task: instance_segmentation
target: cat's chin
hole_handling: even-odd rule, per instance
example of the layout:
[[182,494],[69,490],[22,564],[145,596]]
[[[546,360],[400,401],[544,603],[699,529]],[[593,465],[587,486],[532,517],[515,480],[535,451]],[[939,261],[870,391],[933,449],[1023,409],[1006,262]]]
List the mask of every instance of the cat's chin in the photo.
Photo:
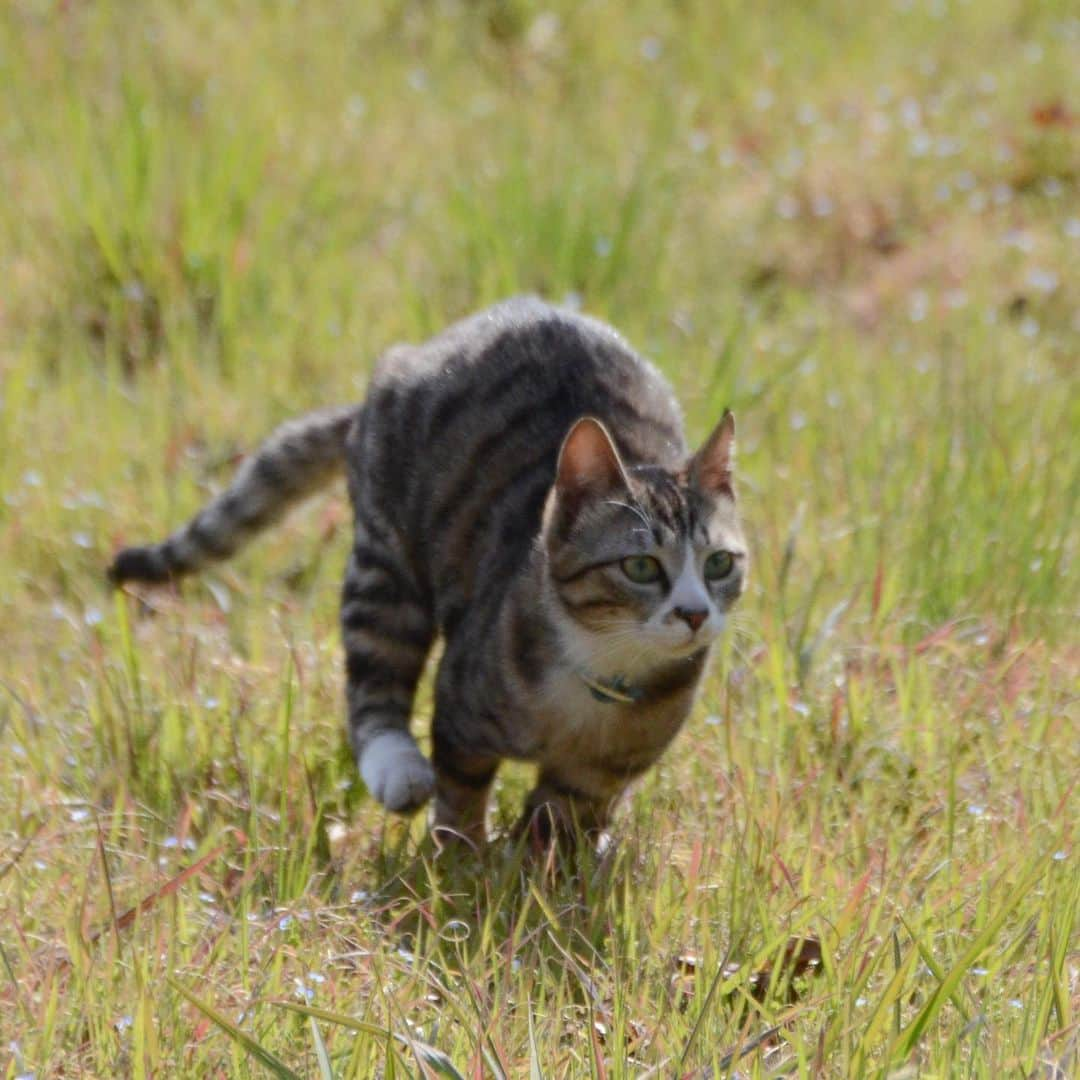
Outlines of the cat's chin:
[[656,663],[683,661],[691,659],[710,647],[716,639],[715,635],[706,636],[696,635],[694,638],[680,644],[670,645],[664,649],[659,649],[654,653]]

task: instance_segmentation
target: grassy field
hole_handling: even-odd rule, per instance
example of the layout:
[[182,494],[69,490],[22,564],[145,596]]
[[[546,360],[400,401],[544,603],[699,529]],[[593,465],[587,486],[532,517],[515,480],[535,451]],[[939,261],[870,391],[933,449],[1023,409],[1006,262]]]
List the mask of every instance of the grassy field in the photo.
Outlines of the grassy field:
[[[1080,758],[1077,505],[1080,489],[1080,20],[1066,0],[897,0],[893,3],[563,0],[69,3],[11,0],[0,11],[0,968],[0,1076],[371,1077],[1067,1076],[1080,1067]],[[609,319],[671,375],[698,439],[727,404],[739,415],[742,492],[754,557],[752,585],[687,730],[625,808],[612,854],[557,875],[498,841],[479,858],[435,859],[422,822],[388,821],[366,797],[344,747],[336,603],[349,530],[343,493],[318,501],[229,566],[175,592],[112,596],[102,571],[118,545],[159,536],[193,511],[272,425],[306,408],[358,398],[379,351],[516,291],[534,291]],[[499,781],[497,823],[509,824],[529,776],[512,768]]]

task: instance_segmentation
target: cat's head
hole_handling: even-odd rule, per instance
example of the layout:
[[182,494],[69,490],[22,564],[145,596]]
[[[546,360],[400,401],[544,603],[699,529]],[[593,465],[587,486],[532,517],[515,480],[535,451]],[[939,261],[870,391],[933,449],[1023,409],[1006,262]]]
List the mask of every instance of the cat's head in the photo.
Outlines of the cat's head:
[[625,466],[609,433],[599,421],[588,417],[578,420],[566,436],[559,456],[556,479],[545,510],[543,535],[551,593],[561,623],[569,629],[588,663],[600,674],[642,667],[665,659],[691,656],[713,641],[723,629],[728,611],[744,590],[747,574],[747,548],[736,509],[733,479],[735,419],[727,412],[699,451],[675,471],[658,465]]

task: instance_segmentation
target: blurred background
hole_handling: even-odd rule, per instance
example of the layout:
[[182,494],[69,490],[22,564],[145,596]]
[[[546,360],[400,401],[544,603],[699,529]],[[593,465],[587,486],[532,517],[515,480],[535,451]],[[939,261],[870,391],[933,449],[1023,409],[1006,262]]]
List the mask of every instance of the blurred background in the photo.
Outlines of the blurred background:
[[[284,1057],[317,1072],[309,1028],[250,1004],[261,995],[297,997],[427,1033],[477,1076],[492,1055],[523,1076],[535,1018],[518,1006],[540,993],[532,1060],[587,1076],[583,1046],[672,1075],[672,1060],[721,1070],[722,1051],[765,1025],[784,1025],[776,1074],[881,1075],[1026,1075],[1075,1040],[1077,881],[1072,855],[1077,809],[1077,504],[1080,488],[1080,10],[1066,0],[654,0],[7,1],[0,6],[0,932],[0,1072],[25,1075],[247,1075],[248,1059],[164,983],[172,972]],[[502,862],[453,889],[417,870],[405,838],[366,801],[343,743],[337,604],[350,520],[343,494],[332,495],[184,591],[113,597],[103,571],[118,546],[159,537],[195,511],[272,426],[308,408],[359,399],[376,356],[511,293],[529,291],[608,319],[672,378],[697,441],[728,405],[738,414],[740,491],[753,553],[751,587],[689,729],[626,812],[618,891],[557,894],[529,910],[470,892],[517,888]],[[733,960],[754,971],[809,926],[824,957],[816,998],[788,1008],[699,986]],[[337,1035],[339,1075],[391,1075],[386,1039]],[[471,1025],[448,1020],[428,976],[453,986],[463,971],[477,1012]],[[498,792],[495,822],[511,820],[525,781],[510,769]],[[468,943],[439,937],[439,918],[470,919],[486,919]],[[587,1002],[566,955],[591,963]],[[400,873],[414,877],[396,896],[377,891]],[[1004,926],[1013,944],[983,955]],[[137,923],[115,914],[145,901]]]
[[[1080,208],[1077,196],[1080,20],[1067,2],[898,0],[869,9],[858,3],[533,3],[520,1],[324,3],[8,3],[2,16],[0,370],[7,382],[5,487],[67,452],[108,491],[110,529],[134,530],[171,500],[158,478],[206,442],[204,468],[236,453],[288,413],[357,396],[374,356],[396,340],[421,338],[480,305],[525,290],[607,317],[673,376],[696,436],[727,403],[743,414],[743,463],[778,553],[800,504],[831,542],[814,573],[872,578],[880,561],[885,582],[914,596],[920,616],[942,619],[973,603],[999,612],[1054,607],[1076,491],[1076,461],[1064,462],[1076,414]],[[116,537],[89,513],[81,523],[97,560]],[[131,478],[145,475],[157,496],[135,498]],[[919,556],[893,572],[908,544]]]

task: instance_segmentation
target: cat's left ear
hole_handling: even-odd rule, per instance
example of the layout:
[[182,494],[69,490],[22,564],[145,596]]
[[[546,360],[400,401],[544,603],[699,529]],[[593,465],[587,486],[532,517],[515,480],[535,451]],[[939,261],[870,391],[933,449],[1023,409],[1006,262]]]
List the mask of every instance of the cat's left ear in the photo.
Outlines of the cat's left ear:
[[714,496],[725,495],[734,500],[733,474],[735,443],[735,424],[733,414],[726,409],[721,419],[702,447],[691,460],[689,468],[689,478],[692,485],[706,495]]

